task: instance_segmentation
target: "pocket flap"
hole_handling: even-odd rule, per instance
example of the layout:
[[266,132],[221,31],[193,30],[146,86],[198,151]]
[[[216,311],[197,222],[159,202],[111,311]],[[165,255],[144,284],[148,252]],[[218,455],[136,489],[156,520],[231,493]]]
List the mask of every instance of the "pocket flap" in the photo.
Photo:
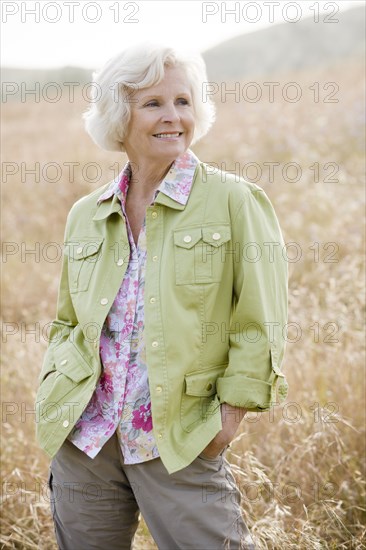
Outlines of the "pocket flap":
[[282,372],[278,366],[277,351],[275,347],[273,346],[271,346],[270,353],[271,359],[271,363],[272,369],[275,373],[278,376],[285,377],[284,373]]
[[174,245],[182,247],[188,249],[192,248],[200,240],[202,236],[202,232],[200,227],[181,229],[174,231]]
[[226,368],[226,365],[220,365],[204,370],[202,370],[186,374],[185,376],[186,388],[186,394],[188,395],[200,397],[207,397],[212,395],[216,393],[216,382],[219,377],[223,374]]
[[40,386],[42,383],[50,373],[56,371],[55,367],[54,362],[50,362],[48,359],[43,365],[40,373],[38,379],[38,385]]
[[[285,376],[278,366],[277,351],[275,346],[271,346],[270,352],[271,360],[271,364],[273,372],[277,375],[275,381],[272,394],[274,394],[276,388],[277,388],[277,392],[280,404],[288,395],[288,384]],[[275,401],[274,395],[272,395],[271,398],[272,401]]]
[[218,247],[231,239],[231,231],[229,225],[214,225],[207,227],[207,226],[202,228],[202,235],[203,241],[213,246]]
[[103,242],[104,238],[92,238],[88,239],[79,239],[75,241],[72,241],[65,243],[65,254],[73,261],[77,260],[81,260],[92,257],[99,253],[101,246]]
[[71,379],[75,382],[79,382],[87,377],[92,375],[93,369],[78,351],[72,342],[67,341],[54,349],[54,356],[56,369],[63,374]]

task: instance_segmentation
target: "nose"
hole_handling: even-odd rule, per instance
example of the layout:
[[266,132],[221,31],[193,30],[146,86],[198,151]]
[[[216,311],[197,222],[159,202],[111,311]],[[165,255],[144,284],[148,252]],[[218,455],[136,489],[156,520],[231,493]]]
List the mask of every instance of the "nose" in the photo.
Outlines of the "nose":
[[179,120],[180,120],[180,116],[176,107],[174,103],[172,102],[165,104],[165,106],[162,115],[162,121],[165,122],[175,122]]

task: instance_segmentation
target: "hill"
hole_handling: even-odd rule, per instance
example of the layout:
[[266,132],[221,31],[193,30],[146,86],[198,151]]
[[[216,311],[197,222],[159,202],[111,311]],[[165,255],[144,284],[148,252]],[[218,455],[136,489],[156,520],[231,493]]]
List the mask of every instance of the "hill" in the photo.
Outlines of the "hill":
[[338,23],[314,22],[313,18],[305,18],[296,23],[283,23],[248,34],[244,34],[224,42],[204,52],[203,56],[207,65],[209,79],[241,79],[248,76],[252,77],[270,75],[313,67],[321,67],[328,66],[348,57],[360,57],[365,54],[365,7],[358,7],[337,13]]

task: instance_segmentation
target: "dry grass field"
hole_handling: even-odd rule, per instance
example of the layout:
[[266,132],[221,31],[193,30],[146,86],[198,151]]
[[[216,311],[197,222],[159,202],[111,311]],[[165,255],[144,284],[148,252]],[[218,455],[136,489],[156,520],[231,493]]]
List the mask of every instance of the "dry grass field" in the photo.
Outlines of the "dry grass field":
[[[273,103],[268,100],[268,89],[257,79],[264,94],[260,102],[234,101],[232,94],[224,101],[217,95],[217,122],[210,134],[193,148],[199,158],[228,170],[236,170],[265,189],[276,209],[287,244],[290,272],[290,292],[288,341],[284,367],[290,386],[288,400],[268,413],[247,415],[228,455],[242,492],[243,513],[259,549],[365,549],[365,491],[364,314],[363,222],[364,218],[364,65],[356,60],[327,70],[279,75]],[[49,458],[36,446],[33,404],[42,359],[47,343],[47,324],[54,318],[65,220],[70,205],[78,198],[110,180],[126,161],[124,156],[99,150],[84,133],[81,115],[88,103],[79,97],[71,104],[65,95],[59,102],[8,102],[3,104],[2,167],[2,208],[3,250],[2,262],[2,468],[3,494],[0,548],[55,550],[46,479]],[[300,100],[292,103],[283,99],[281,92],[287,82],[297,82],[303,92]],[[142,522],[135,543],[136,550],[156,548]],[[33,168],[38,162],[40,176],[24,173]],[[334,85],[326,86],[331,81],[340,87],[334,95]],[[74,177],[70,177],[70,163],[74,163]],[[100,166],[100,176],[96,171],[91,162]],[[313,99],[319,87],[319,102]]]

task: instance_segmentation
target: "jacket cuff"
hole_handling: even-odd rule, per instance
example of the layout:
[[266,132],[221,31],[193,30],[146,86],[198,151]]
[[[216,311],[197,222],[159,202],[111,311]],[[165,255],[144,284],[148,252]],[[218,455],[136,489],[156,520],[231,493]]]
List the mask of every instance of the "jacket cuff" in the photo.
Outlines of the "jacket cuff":
[[217,393],[221,403],[227,403],[235,407],[245,408],[251,411],[261,411],[268,410],[276,404],[280,403],[286,398],[288,391],[288,386],[284,376],[281,372],[281,375],[276,375],[272,382],[268,382],[239,375],[218,378],[217,383]]

